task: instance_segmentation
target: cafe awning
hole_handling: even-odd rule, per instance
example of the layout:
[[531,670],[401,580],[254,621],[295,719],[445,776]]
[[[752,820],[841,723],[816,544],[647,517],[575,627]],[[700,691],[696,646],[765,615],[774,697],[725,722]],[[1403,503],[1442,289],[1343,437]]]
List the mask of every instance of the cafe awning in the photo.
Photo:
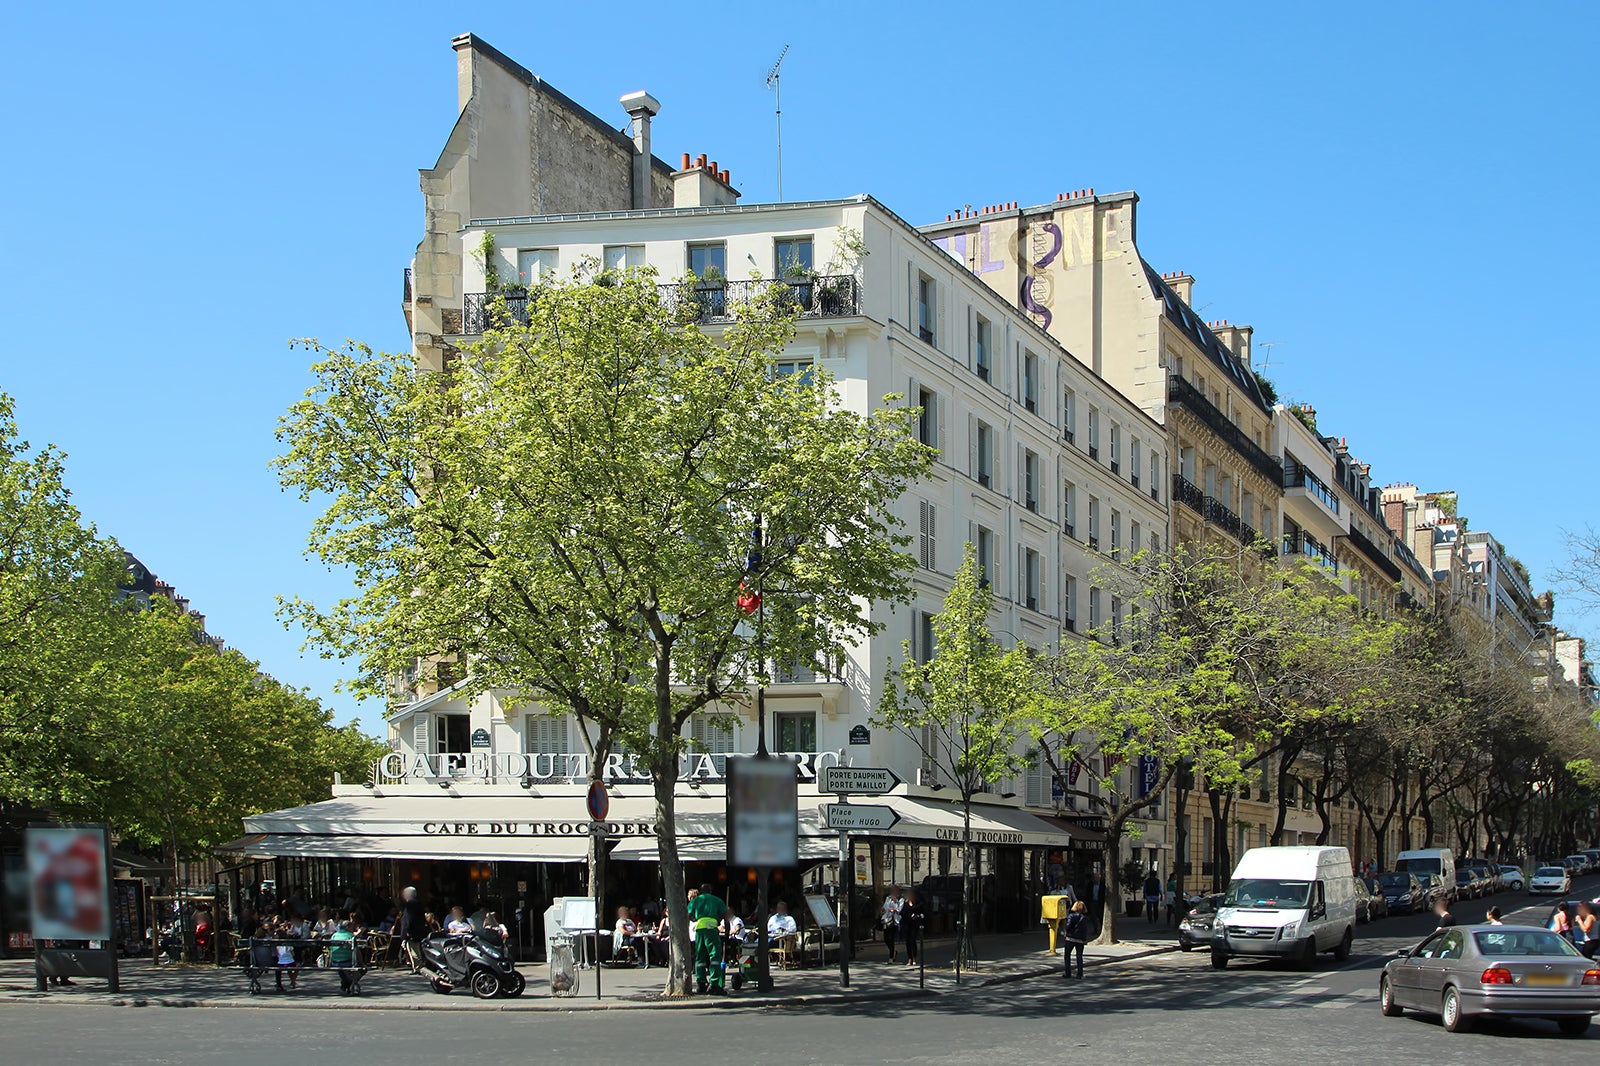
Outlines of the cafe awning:
[[[861,835],[876,838],[904,839],[945,844],[960,844],[963,836],[964,813],[959,798],[949,800],[893,795],[862,801],[891,807],[900,819],[891,829]],[[985,846],[1070,847],[1072,838],[1065,829],[1019,808],[975,801],[971,813],[972,843]]]
[[[677,821],[679,859],[684,862],[726,862],[725,813],[720,811],[705,811],[687,815],[680,811]],[[802,862],[814,862],[838,857],[838,838],[824,828],[820,814],[803,799],[799,815],[799,857]],[[610,858],[625,861],[659,861],[659,842],[652,838],[626,838],[618,841],[609,853]]]
[[588,837],[434,836],[404,835],[379,835],[252,834],[217,849],[255,858],[376,858],[526,862],[585,862],[588,855]]

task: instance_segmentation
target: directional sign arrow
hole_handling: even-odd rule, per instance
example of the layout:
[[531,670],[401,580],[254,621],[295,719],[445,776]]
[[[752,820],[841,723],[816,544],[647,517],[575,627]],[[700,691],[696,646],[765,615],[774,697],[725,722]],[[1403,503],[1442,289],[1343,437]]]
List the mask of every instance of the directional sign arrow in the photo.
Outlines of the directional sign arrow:
[[899,822],[900,816],[891,807],[880,805],[829,804],[824,806],[827,828],[852,832],[863,831],[887,831]]
[[821,791],[838,794],[880,795],[890,793],[901,781],[891,769],[879,767],[829,766],[822,770]]

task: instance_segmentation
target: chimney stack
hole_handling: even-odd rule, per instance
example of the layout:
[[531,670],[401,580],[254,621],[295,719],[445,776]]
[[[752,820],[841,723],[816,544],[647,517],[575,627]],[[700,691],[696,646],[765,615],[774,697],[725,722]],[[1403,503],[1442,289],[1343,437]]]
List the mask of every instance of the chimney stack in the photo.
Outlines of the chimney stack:
[[1192,307],[1192,290],[1194,282],[1193,277],[1181,271],[1176,271],[1168,275],[1164,275],[1166,282],[1174,291],[1181,300]]
[[651,120],[660,110],[660,102],[643,90],[623,95],[619,100],[631,119],[634,148],[631,207],[636,210],[652,208],[652,181]]

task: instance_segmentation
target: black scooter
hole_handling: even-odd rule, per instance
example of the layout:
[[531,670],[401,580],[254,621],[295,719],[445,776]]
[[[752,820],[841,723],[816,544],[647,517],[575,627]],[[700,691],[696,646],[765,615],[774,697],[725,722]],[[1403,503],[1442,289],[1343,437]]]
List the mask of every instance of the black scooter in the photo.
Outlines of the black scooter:
[[436,935],[423,942],[418,968],[429,979],[432,989],[441,994],[448,994],[457,987],[468,987],[477,998],[491,998],[502,995],[514,997],[522,995],[527,981],[516,969],[509,955],[499,946],[475,934],[457,935]]

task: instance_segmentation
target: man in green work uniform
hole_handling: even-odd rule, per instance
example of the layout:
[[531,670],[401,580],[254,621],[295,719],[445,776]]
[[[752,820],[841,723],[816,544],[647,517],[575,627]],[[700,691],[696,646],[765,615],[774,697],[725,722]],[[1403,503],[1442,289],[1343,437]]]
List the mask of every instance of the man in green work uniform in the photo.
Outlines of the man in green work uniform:
[[710,990],[719,995],[723,994],[724,974],[722,964],[724,952],[722,938],[718,926],[727,909],[725,903],[713,894],[710,884],[700,886],[698,894],[688,901],[687,912],[694,939],[694,970],[698,993],[705,994]]

